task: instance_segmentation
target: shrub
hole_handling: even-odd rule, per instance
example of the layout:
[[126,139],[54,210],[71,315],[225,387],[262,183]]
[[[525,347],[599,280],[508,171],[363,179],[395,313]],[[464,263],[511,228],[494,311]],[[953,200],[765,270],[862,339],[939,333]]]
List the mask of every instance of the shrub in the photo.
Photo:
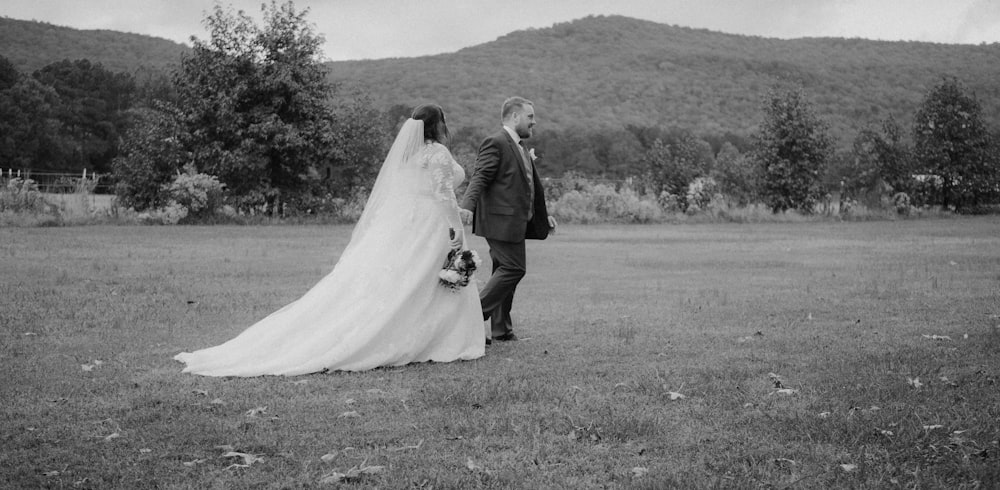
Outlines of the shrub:
[[893,204],[896,210],[897,214],[904,215],[910,215],[912,208],[911,201],[908,194],[902,192],[898,192],[893,197]]
[[194,219],[201,219],[212,215],[220,208],[224,195],[224,186],[215,176],[199,173],[190,165],[185,167],[185,172],[176,176],[172,182],[163,186],[163,191],[169,198],[168,204],[165,209],[177,204],[187,209],[181,219],[188,216]]
[[137,219],[140,223],[149,224],[175,225],[188,216],[188,208],[185,206],[175,201],[169,201],[167,205],[163,207],[145,211],[138,214]]
[[719,186],[713,178],[709,177],[697,177],[689,183],[686,194],[686,201],[689,207],[696,207],[698,210],[707,209],[712,199],[718,192]]
[[50,206],[45,202],[35,180],[16,177],[8,180],[5,186],[0,187],[0,211],[8,211],[16,213],[43,213],[47,212]]
[[561,197],[550,204],[550,212],[558,219],[565,222],[587,223],[608,222],[650,223],[662,220],[663,212],[655,201],[649,198],[642,198],[634,191],[627,187],[617,190],[612,186],[604,184],[587,186],[582,190],[575,189],[563,192]]

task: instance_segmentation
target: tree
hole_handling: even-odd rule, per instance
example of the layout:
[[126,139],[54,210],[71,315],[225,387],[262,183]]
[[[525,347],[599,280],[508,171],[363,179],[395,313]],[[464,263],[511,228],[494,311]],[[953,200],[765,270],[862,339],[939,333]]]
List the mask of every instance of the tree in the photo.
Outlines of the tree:
[[259,27],[242,11],[234,13],[217,5],[205,21],[211,37],[205,41],[193,38],[193,52],[183,59],[175,80],[184,124],[190,136],[188,143],[197,170],[219,177],[240,206],[259,205],[287,199],[306,191],[318,176],[317,168],[331,159],[334,150],[328,138],[336,119],[328,101],[333,87],[327,82],[320,51],[322,39],[304,19],[309,10],[297,12],[291,2],[278,5],[273,1],[262,6],[265,26]]
[[912,152],[901,140],[901,128],[891,116],[881,121],[880,129],[876,129],[870,125],[865,126],[858,134],[853,143],[849,164],[841,171],[840,179],[848,190],[855,194],[872,194],[881,200],[885,192],[912,194],[914,187]]
[[998,162],[990,157],[989,133],[983,121],[979,102],[954,78],[947,78],[931,89],[923,101],[916,114],[913,128],[915,157],[922,172],[932,175],[940,184],[934,203],[968,210],[974,209],[996,194],[996,189],[1000,180]]
[[14,64],[9,61],[6,57],[0,56],[0,91],[9,89],[20,79],[21,75]]
[[712,175],[719,185],[722,193],[742,205],[748,204],[752,200],[755,187],[753,168],[746,155],[742,155],[734,144],[725,140],[715,158],[715,165]]
[[50,64],[33,73],[33,77],[40,82],[53,88],[59,96],[60,102],[57,111],[61,124],[64,143],[70,150],[67,154],[59,156],[57,161],[50,161],[56,168],[73,169],[89,168],[98,172],[106,172],[110,170],[112,160],[117,152],[118,141],[125,130],[125,111],[130,108],[135,88],[134,80],[128,74],[111,72],[99,64],[83,59],[74,61],[65,60]]
[[3,164],[26,169],[44,170],[54,168],[47,166],[54,162],[58,162],[71,151],[61,136],[62,126],[58,118],[60,99],[55,90],[30,77],[22,77],[6,90],[0,90],[0,160]]
[[774,212],[796,209],[806,213],[811,213],[821,194],[819,183],[832,147],[827,125],[816,117],[810,104],[805,100],[800,89],[771,89],[765,98],[763,122],[753,136],[753,146],[751,154],[759,173],[761,196]]
[[133,121],[119,150],[119,154],[112,163],[116,185],[116,194],[124,205],[140,210],[154,209],[166,205],[167,195],[165,187],[190,159],[190,154],[184,148],[185,132],[180,123],[180,116],[176,109],[162,103],[158,108],[139,108],[131,113]]

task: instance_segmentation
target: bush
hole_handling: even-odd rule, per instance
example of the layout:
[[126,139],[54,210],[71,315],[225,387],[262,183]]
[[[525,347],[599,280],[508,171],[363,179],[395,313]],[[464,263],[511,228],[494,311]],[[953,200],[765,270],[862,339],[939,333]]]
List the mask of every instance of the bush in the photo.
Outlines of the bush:
[[698,177],[691,181],[688,186],[686,194],[686,201],[689,208],[693,206],[697,210],[702,210],[707,209],[714,196],[718,193],[719,186],[713,178],[709,177]]
[[606,184],[597,184],[578,190],[565,191],[560,198],[549,205],[551,214],[561,221],[581,223],[614,222],[645,223],[661,221],[663,217],[663,212],[654,200],[648,198],[644,199],[628,187],[618,190]]
[[5,186],[0,187],[0,211],[8,211],[16,213],[44,213],[48,211],[50,207],[44,200],[35,181],[31,179],[24,179],[17,177],[8,180]]
[[175,225],[188,216],[188,208],[181,204],[171,200],[166,206],[159,208],[142,212],[138,214],[136,218],[140,223],[149,224]]
[[[178,205],[186,209],[185,213],[180,219],[189,216],[194,219],[203,219],[212,215],[220,208],[224,195],[224,185],[214,176],[195,172],[194,166],[185,166],[185,172],[176,176],[171,183],[163,186],[163,191],[169,198],[168,204],[164,209]],[[170,212],[171,217],[177,212]]]

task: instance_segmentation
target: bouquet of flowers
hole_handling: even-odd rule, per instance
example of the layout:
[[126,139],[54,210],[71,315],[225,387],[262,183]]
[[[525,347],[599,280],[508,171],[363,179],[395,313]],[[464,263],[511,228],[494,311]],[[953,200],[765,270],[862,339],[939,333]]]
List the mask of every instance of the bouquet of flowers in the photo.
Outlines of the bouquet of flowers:
[[[440,284],[445,287],[453,291],[458,291],[459,289],[468,285],[473,273],[481,264],[481,260],[475,251],[456,248],[450,250],[444,262],[442,270],[438,274]],[[452,227],[449,231],[449,237],[453,240],[455,236],[455,231]]]

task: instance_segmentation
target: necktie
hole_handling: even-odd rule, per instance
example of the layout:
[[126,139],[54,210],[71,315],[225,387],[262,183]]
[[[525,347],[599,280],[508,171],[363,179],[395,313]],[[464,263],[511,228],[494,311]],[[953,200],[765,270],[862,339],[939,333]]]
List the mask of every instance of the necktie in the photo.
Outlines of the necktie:
[[519,140],[518,144],[520,148],[523,159],[524,159],[525,165],[526,174],[530,181],[532,177],[532,164],[528,150],[526,148],[523,140]]
[[534,190],[533,183],[532,164],[529,153],[525,147],[523,139],[518,142],[518,145],[525,163],[526,178],[528,183],[528,193],[529,201],[528,218],[530,221],[533,216],[533,212]]

